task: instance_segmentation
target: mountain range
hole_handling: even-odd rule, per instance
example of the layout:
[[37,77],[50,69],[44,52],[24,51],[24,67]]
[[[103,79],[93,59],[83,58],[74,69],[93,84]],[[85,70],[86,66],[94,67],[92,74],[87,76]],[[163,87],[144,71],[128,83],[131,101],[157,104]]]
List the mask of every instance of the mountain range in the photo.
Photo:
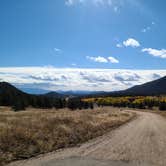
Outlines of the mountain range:
[[[66,91],[68,92],[60,91],[58,93],[60,93],[62,95],[69,96],[73,96],[82,97],[80,96],[87,97],[85,96],[91,97],[110,96],[149,96],[162,95],[166,95],[166,76],[159,79],[149,82],[146,83],[141,85],[137,85],[128,89],[120,91],[109,92],[97,91],[99,92],[89,91]],[[57,95],[57,92],[56,92],[51,92],[51,94],[52,98],[55,94],[55,98]]]
[[153,81],[140,85],[138,85],[123,91],[118,92],[121,93],[125,95],[138,95],[136,96],[141,95],[149,96],[152,95],[166,95],[166,76],[164,77],[163,77],[159,79]]
[[0,102],[5,100],[10,99],[11,101],[10,100],[11,104],[16,98],[22,100],[25,98],[29,98],[39,96],[53,98],[63,98],[71,96],[79,97],[84,96],[91,96],[95,97],[104,96],[143,96],[162,95],[166,95],[166,76],[159,79],[140,85],[135,86],[126,90],[121,91],[109,92],[99,92],[81,91],[70,91],[64,92],[65,91],[52,92],[48,92],[47,90],[45,94],[35,95],[26,93],[18,89],[12,85],[6,82],[0,82]]

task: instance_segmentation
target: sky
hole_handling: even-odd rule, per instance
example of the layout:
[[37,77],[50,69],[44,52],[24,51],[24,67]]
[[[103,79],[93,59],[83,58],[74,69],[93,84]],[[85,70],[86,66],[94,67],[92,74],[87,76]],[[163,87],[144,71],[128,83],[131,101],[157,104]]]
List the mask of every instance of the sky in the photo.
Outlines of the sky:
[[0,5],[0,81],[6,81],[24,87],[41,88],[51,90],[103,90],[108,91],[124,89],[129,87],[159,78],[166,75],[166,26],[165,22],[166,12],[165,8],[166,2],[162,0],[155,1],[151,0],[59,0],[1,0]]

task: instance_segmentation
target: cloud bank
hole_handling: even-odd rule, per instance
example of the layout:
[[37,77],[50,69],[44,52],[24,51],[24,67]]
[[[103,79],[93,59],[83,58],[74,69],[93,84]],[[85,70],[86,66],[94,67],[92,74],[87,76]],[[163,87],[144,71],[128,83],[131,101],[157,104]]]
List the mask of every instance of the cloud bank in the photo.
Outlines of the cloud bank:
[[19,87],[30,88],[38,88],[52,91],[61,90],[79,90],[102,91],[112,91],[125,89],[133,86],[157,79],[161,77],[166,75],[166,70],[137,70],[105,69],[92,69],[70,68],[64,68],[42,67],[24,67],[16,68],[18,67],[12,68],[0,68],[0,81],[5,81],[13,84]]

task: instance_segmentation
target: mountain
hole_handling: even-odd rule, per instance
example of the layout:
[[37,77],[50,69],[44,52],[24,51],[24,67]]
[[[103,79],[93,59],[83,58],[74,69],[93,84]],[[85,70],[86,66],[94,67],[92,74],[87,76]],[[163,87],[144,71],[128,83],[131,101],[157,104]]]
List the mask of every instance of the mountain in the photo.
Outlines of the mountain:
[[153,81],[140,85],[138,85],[123,91],[122,92],[121,90],[122,94],[135,95],[166,95],[166,76],[164,77],[163,77],[159,79]]
[[21,95],[19,96],[29,95],[25,93],[18,89],[12,85],[6,82],[0,82],[0,95],[6,94],[7,96],[10,92],[11,95]]
[[45,94],[50,92],[51,91],[42,89],[32,88],[25,88],[19,87],[17,88],[24,92],[30,94],[34,94],[38,95]]
[[99,92],[89,91],[80,91],[82,90],[78,91],[71,91],[73,90],[69,91],[62,91],[58,90],[60,91],[53,91],[45,94],[46,96],[51,97],[61,98],[68,97],[80,97],[94,94],[103,93],[101,92],[97,91]]
[[12,105],[19,100],[20,101],[27,100],[29,96],[28,94],[23,92],[12,85],[6,82],[0,82],[0,104],[3,105]]
[[62,94],[68,96],[74,96],[79,97],[80,96],[89,95],[101,93],[104,93],[104,91],[90,91],[78,90],[74,91],[72,90],[70,91],[56,91],[60,94]]
[[98,93],[95,95],[90,95],[94,97],[98,97],[102,96],[100,97],[111,96],[145,96],[162,95],[166,95],[166,76],[164,77],[163,77],[159,79],[149,82],[148,82],[144,84],[135,86],[126,90],[111,92]]
[[159,79],[149,82],[146,83],[141,85],[137,85],[128,89],[120,91],[108,92],[100,92],[92,94],[86,95],[84,96],[83,94],[83,97],[107,97],[111,96],[109,97],[128,96],[151,96],[166,95],[166,76],[164,77],[163,77]]
[[67,95],[58,93],[53,91],[45,94],[44,95],[44,96],[54,98],[63,98],[67,97]]
[[42,108],[46,108],[50,107],[56,103],[58,107],[59,105],[58,101],[68,96],[83,97],[96,97],[117,96],[143,96],[162,95],[166,95],[166,75],[165,77],[140,85],[135,86],[126,90],[114,92],[87,92],[79,91],[77,92],[69,91],[65,93],[50,92],[45,94],[39,95],[34,95],[26,93],[18,89],[12,85],[6,82],[0,82],[0,105],[7,106],[19,105],[32,106]]
[[64,104],[61,98],[62,97],[58,98],[59,97],[58,95],[60,94],[56,94],[56,98],[54,93],[54,97],[47,95],[49,94],[40,95],[36,95],[28,94],[24,92],[23,92],[12,85],[6,82],[0,82],[0,105],[3,106],[12,106],[14,110],[21,110],[25,109],[25,107],[31,106],[37,108],[51,108],[53,107],[58,108],[62,108]]

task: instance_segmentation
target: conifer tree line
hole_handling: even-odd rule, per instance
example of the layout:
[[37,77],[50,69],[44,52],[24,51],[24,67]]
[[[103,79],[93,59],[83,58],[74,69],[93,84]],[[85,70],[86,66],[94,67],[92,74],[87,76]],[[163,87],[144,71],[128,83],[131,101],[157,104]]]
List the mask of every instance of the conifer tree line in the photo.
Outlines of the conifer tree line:
[[11,106],[15,111],[24,110],[28,107],[40,108],[45,109],[54,108],[58,109],[67,107],[71,109],[71,110],[80,109],[84,109],[93,108],[93,104],[85,101],[82,101],[81,98],[76,98],[72,97],[68,98],[64,97],[58,97],[48,96],[47,94],[43,95],[34,95],[25,93],[8,83],[6,82],[0,82],[0,106]]
[[13,99],[13,97],[9,95],[10,96],[0,96],[0,105],[3,106],[11,106],[15,111],[24,110],[27,108],[25,107],[30,107],[46,109],[54,108],[59,109],[67,107],[68,108],[72,110],[81,109],[86,109],[90,108],[93,109],[93,103],[83,101],[79,98],[67,98],[69,99],[61,98],[57,98],[42,96],[29,95],[22,97],[24,96],[19,96],[19,95],[14,97]]

